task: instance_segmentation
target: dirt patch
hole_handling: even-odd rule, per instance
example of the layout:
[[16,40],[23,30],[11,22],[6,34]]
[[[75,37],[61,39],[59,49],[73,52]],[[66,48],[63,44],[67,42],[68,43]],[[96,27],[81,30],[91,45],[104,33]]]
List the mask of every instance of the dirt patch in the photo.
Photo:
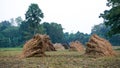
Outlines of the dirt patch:
[[85,55],[91,56],[94,57],[107,56],[115,56],[116,54],[114,50],[112,49],[112,45],[106,40],[102,38],[101,38],[95,34],[94,35],[93,34],[89,40],[89,42],[85,45],[87,46]]

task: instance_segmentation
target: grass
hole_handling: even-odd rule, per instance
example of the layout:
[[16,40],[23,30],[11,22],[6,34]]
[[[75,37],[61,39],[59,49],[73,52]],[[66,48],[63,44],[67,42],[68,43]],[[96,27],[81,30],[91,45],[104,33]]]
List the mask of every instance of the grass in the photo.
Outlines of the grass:
[[21,51],[23,49],[21,48],[0,48],[0,51]]
[[35,57],[20,59],[18,57],[21,53],[22,52],[22,48],[0,48],[0,68],[120,68],[120,50],[116,50],[118,54],[119,55],[115,57],[111,57],[95,58],[97,59],[93,58],[85,57],[83,55],[84,52],[75,52],[66,50],[62,51],[48,52],[45,53],[50,56],[48,57]]
[[113,49],[118,50],[120,50],[120,46],[113,46]]

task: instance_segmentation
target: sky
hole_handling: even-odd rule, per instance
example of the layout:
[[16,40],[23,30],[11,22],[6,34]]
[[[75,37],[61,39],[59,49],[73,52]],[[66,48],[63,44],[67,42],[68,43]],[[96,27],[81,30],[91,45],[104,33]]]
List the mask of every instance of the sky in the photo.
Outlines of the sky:
[[50,22],[48,23],[54,22],[60,24],[61,24],[64,29],[64,32],[76,33],[77,31],[85,33],[90,33],[93,26],[99,24],[99,23],[103,23],[103,19],[101,18],[99,18],[100,13],[103,13],[104,10],[109,9],[106,5],[107,0],[0,0],[0,21],[9,20],[12,18],[18,18],[16,17],[20,16],[24,19],[26,11],[28,10],[28,6],[29,7],[31,3],[35,3],[39,5],[40,8],[44,14],[44,20],[43,18],[42,22]]

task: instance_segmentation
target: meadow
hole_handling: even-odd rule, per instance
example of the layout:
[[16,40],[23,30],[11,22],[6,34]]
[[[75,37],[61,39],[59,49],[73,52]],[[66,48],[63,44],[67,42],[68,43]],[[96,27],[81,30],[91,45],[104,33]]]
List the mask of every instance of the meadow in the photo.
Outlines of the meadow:
[[47,52],[45,53],[49,56],[45,57],[35,57],[20,59],[19,56],[21,54],[22,50],[22,48],[0,48],[0,68],[120,68],[120,47],[113,47],[116,51],[117,52],[117,56],[113,57],[106,57],[96,58],[86,57],[82,54],[84,54],[84,52],[68,51],[70,50],[57,51]]

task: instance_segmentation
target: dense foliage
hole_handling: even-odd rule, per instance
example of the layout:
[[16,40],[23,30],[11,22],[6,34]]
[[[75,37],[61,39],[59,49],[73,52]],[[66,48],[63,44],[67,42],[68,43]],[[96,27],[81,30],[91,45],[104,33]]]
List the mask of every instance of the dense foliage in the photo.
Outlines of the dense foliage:
[[14,47],[20,44],[20,39],[19,32],[19,28],[15,26],[12,26],[10,22],[8,21],[4,21],[0,23],[0,47]]
[[105,25],[110,27],[111,28],[108,33],[110,37],[111,36],[116,34],[120,34],[120,0],[108,0],[107,6],[112,8],[109,10],[105,10],[104,13],[100,14],[100,18],[101,16],[104,20]]
[[82,44],[86,44],[86,43],[89,39],[90,34],[89,36],[89,34],[85,34],[81,32],[77,31],[79,32],[74,33],[70,33],[70,35],[68,32],[64,33],[64,36],[65,42],[69,44],[71,41],[76,41],[77,40],[81,42]]
[[110,27],[106,27],[104,23],[99,23],[101,24],[95,25],[94,26],[91,30],[91,34],[95,34],[99,35],[99,36],[107,39],[108,38],[107,33],[110,29]]
[[58,24],[53,22],[52,23],[44,22],[42,25],[44,28],[47,35],[49,35],[52,40],[53,44],[54,43],[58,42],[56,43],[62,43],[64,40],[63,29],[61,25],[62,24]]
[[[0,24],[0,47],[18,47],[22,45],[22,44],[28,40],[30,40],[26,38],[32,37],[32,33],[33,34],[30,29],[27,28],[29,24],[30,23],[27,23],[24,21],[21,22],[20,26],[15,26],[11,25],[11,22],[7,21],[2,21]],[[66,33],[68,32],[64,33],[63,30],[63,29],[61,25],[62,24],[58,24],[53,22],[51,23],[45,22],[41,24],[39,24],[39,29],[40,27],[39,31],[44,31],[39,33],[44,34],[45,34],[49,35],[53,43],[61,43],[68,44],[72,41],[78,40],[79,41],[83,43],[84,45],[88,40],[89,36],[90,35],[79,32],[72,34],[74,33]],[[21,34],[22,31],[24,34]],[[30,33],[27,33],[28,32]]]

